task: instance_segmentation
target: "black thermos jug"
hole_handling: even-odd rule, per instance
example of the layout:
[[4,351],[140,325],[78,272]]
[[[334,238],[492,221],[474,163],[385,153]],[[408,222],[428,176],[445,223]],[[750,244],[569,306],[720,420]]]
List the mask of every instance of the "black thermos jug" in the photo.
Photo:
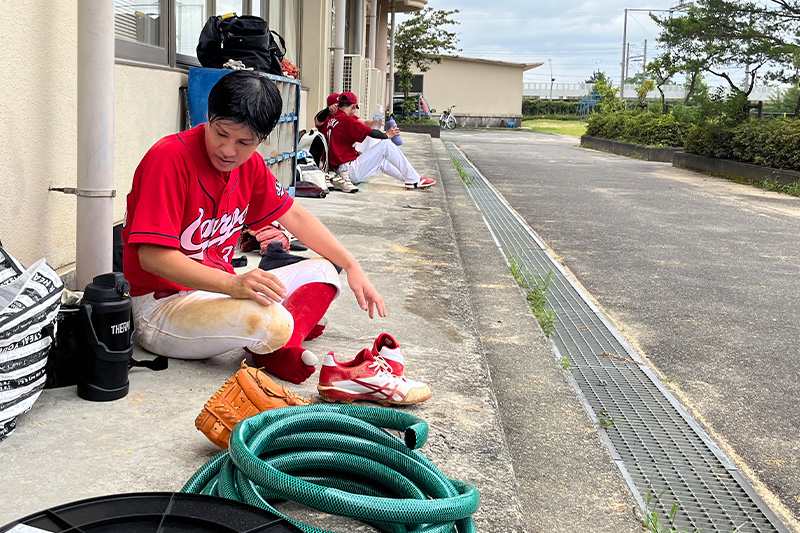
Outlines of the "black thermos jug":
[[134,326],[131,300],[129,295],[130,287],[122,273],[113,272],[96,276],[91,283],[86,286],[80,310],[84,334],[78,342],[83,344],[81,351],[81,367],[77,390],[79,396],[84,399],[94,401],[109,401],[118,399],[127,395],[129,388],[128,371],[133,352],[133,342]]

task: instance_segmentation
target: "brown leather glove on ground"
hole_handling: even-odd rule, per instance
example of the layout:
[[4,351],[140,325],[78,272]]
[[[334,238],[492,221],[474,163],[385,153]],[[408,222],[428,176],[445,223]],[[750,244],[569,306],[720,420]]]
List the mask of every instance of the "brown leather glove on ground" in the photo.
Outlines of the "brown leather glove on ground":
[[312,402],[296,395],[276,383],[264,372],[256,368],[248,366],[242,361],[242,369],[229,379],[225,383],[207,402],[195,422],[197,429],[204,433],[211,441],[222,448],[227,449],[232,430],[239,421],[265,410],[289,406],[311,405]]

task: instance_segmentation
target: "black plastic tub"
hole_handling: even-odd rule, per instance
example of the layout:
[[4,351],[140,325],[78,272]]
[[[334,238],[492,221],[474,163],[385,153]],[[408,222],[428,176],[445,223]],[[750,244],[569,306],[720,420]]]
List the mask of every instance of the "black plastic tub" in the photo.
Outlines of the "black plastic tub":
[[51,532],[66,533],[123,533],[187,533],[191,532],[248,533],[302,533],[301,529],[269,512],[250,505],[222,498],[193,494],[163,492],[110,495],[69,503],[30,515],[0,528],[0,533],[15,531],[27,533]]

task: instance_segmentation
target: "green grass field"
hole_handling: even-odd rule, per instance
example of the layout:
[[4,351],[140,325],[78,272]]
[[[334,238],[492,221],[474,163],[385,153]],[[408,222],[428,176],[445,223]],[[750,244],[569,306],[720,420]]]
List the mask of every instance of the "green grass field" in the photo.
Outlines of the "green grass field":
[[526,120],[522,122],[522,127],[530,129],[533,131],[544,133],[569,135],[579,137],[585,133],[586,129],[586,123],[578,121],[544,120]]

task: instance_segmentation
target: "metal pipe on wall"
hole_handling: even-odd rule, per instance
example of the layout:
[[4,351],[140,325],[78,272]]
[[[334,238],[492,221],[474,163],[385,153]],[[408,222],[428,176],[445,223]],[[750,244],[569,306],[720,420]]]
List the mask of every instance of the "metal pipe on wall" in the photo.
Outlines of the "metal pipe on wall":
[[91,0],[78,0],[77,83],[78,87],[77,116],[78,159],[77,163],[76,286],[81,291],[96,275],[112,271],[112,243],[114,178],[114,3]]
[[394,86],[395,54],[395,25],[396,21],[395,4],[395,0],[391,0],[390,7],[390,46],[389,75],[389,80],[387,96],[389,113],[392,113],[393,103]]
[[342,92],[344,89],[344,61],[345,39],[346,17],[346,0],[335,0],[334,40],[334,69],[333,92]]

